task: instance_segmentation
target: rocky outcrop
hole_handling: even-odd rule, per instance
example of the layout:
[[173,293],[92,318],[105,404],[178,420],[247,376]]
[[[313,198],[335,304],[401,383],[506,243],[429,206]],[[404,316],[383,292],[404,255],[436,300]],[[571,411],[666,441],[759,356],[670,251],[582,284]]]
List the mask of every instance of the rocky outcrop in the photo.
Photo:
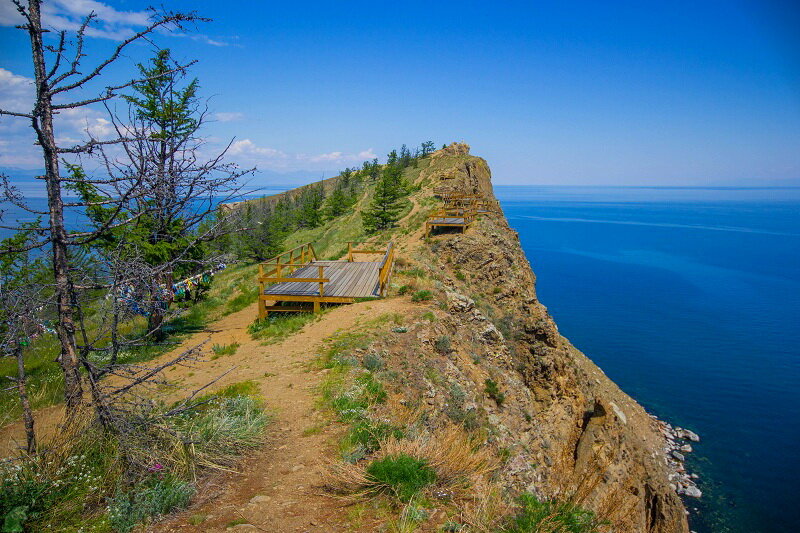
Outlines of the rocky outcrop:
[[[440,282],[445,300],[441,320],[428,328],[418,325],[410,331],[419,342],[430,345],[438,335],[447,335],[451,342],[446,355],[437,368],[447,378],[440,383],[418,382],[419,389],[427,391],[423,401],[445,413],[454,409],[453,390],[459,389],[459,416],[485,420],[491,429],[491,439],[510,455],[502,473],[505,484],[511,489],[532,491],[545,498],[568,498],[594,511],[612,523],[613,531],[659,533],[688,532],[685,509],[671,482],[664,436],[658,422],[619,388],[597,366],[559,334],[558,328],[536,295],[535,278],[514,231],[501,213],[484,217],[464,234],[444,234],[418,246],[418,255]],[[444,172],[440,164],[430,188],[441,187],[477,192],[493,198],[489,167],[483,159],[468,155],[469,146],[456,142],[432,155],[441,161],[453,161]],[[505,396],[501,404],[486,397],[483,382],[491,376]]]

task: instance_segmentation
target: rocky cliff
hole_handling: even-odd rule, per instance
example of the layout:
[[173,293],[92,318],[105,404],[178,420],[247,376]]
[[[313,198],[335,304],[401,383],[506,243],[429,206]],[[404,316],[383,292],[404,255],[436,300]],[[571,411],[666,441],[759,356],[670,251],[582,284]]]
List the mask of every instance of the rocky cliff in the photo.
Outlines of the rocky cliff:
[[[513,491],[530,491],[544,498],[568,499],[590,509],[609,522],[613,531],[659,533],[688,532],[685,506],[670,484],[664,437],[657,421],[614,384],[598,367],[563,337],[535,292],[536,279],[515,232],[501,213],[484,216],[465,233],[446,233],[424,240],[419,233],[400,239],[400,249],[414,267],[426,270],[440,298],[435,321],[414,323],[409,329],[412,335],[384,339],[383,353],[399,359],[417,350],[427,371],[414,373],[403,388],[404,402],[416,402],[429,411],[430,426],[447,417],[488,429],[488,442],[504,451],[505,459],[500,475],[504,486]],[[433,154],[431,164],[420,172],[417,183],[423,186],[418,197],[432,197],[434,188],[476,192],[493,199],[490,169],[483,159],[469,155],[469,146],[456,143]],[[496,384],[496,392],[491,393],[487,379]],[[401,269],[395,284],[404,283]]]

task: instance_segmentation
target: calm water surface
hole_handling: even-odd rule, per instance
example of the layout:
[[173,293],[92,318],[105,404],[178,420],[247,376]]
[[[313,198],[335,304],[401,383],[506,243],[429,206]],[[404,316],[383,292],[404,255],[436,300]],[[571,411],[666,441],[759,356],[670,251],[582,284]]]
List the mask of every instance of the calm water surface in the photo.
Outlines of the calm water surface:
[[688,501],[692,529],[699,532],[800,532],[800,358],[800,189],[496,187],[496,193],[511,224],[520,234],[521,242],[537,276],[538,295],[554,317],[561,332],[647,409],[667,421],[698,431],[702,439],[688,459],[690,470],[699,473],[703,499]]

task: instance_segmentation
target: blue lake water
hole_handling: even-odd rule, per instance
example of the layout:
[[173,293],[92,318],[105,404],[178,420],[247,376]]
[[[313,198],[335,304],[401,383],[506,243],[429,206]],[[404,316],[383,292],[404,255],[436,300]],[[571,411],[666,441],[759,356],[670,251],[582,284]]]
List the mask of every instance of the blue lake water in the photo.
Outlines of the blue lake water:
[[537,292],[564,334],[649,411],[674,424],[696,430],[702,439],[688,459],[690,470],[699,473],[703,499],[687,501],[692,529],[699,532],[800,532],[800,306],[800,189],[564,187],[500,187],[495,190],[512,227],[519,231],[522,245],[537,276]]

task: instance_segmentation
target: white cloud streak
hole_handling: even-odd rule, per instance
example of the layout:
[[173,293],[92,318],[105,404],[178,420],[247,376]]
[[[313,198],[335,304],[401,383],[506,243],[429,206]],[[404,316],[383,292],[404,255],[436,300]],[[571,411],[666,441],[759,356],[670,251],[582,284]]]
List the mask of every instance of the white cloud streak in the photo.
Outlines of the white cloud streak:
[[[133,11],[120,11],[109,5],[95,0],[50,0],[42,4],[42,22],[45,27],[58,31],[77,31],[85,19],[90,13],[94,13],[96,18],[86,31],[87,36],[118,41],[128,38],[138,30],[147,26],[151,19],[151,12],[147,10]],[[4,0],[0,3],[0,26],[15,26],[23,23],[24,19],[11,2]],[[186,37],[215,46],[227,46],[228,43],[215,39],[203,34],[187,34],[174,32],[170,35]]]
[[353,153],[338,151],[311,155],[303,153],[289,153],[276,148],[260,146],[250,139],[236,140],[229,149],[228,154],[235,161],[245,166],[256,166],[260,168],[281,171],[307,170],[311,171],[324,170],[335,170],[345,166],[354,165],[377,157],[372,148]]
[[244,114],[239,112],[219,112],[214,114],[215,121],[224,122],[229,122],[236,121],[240,120],[244,118]]
[[[62,110],[54,117],[54,126],[59,144],[66,147],[79,144],[90,136],[99,140],[107,140],[115,137],[116,133],[111,122],[105,113],[89,107]],[[34,143],[34,136],[27,119],[2,116],[0,120],[0,140],[2,144],[0,158],[0,164],[25,168],[33,166],[41,166],[41,155]],[[33,79],[15,74],[7,69],[0,68],[0,108],[17,112],[30,112],[34,103],[35,91]]]

